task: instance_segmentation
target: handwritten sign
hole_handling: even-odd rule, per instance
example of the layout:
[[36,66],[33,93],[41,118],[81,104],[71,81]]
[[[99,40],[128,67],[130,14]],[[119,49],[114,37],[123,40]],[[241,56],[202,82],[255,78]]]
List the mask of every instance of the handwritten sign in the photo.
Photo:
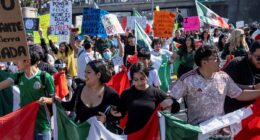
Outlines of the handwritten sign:
[[146,17],[142,17],[132,16],[127,16],[127,26],[126,27],[131,29],[135,29],[135,20],[144,30],[146,27],[146,21],[147,21]]
[[1,0],[0,7],[0,61],[8,61],[19,60],[28,59],[29,57],[29,51],[27,45],[26,37],[24,27],[22,15],[19,0]]
[[184,20],[184,30],[185,32],[190,31],[194,31],[199,30],[200,26],[200,22],[198,16],[193,16],[191,17],[185,17]]
[[72,5],[71,1],[67,0],[54,0],[56,1],[51,1],[50,6],[50,12],[51,10],[50,16],[50,20],[51,34],[54,35],[69,35],[69,29],[72,24]]
[[101,18],[103,16],[107,14],[110,14],[106,11],[101,9],[88,8],[84,8],[83,11],[83,16],[82,31],[81,33],[85,35],[95,36],[102,37],[107,37],[106,31],[102,23]]
[[236,24],[236,28],[243,28],[244,26],[244,21],[237,21]]
[[110,14],[106,14],[108,15],[102,16],[101,20],[102,18],[102,22],[106,31],[107,35],[123,34],[124,34],[124,29],[123,31],[122,27],[117,18],[116,15]]
[[31,31],[38,31],[39,29],[39,19],[37,18],[24,18],[24,25],[26,30]]
[[[47,41],[47,31],[50,24],[50,14],[44,14],[46,15],[42,15],[38,17],[39,19],[39,27],[41,27],[43,31],[43,35],[45,39],[46,44],[47,43],[50,41]],[[34,42],[35,44],[39,44],[41,43],[40,41],[40,37],[38,33],[39,32],[34,31]],[[58,42],[58,37],[56,36],[50,36],[50,39],[54,42]]]
[[161,11],[155,11],[154,16],[154,36],[156,37],[160,37],[164,38],[168,37],[172,37],[172,33],[173,31],[174,25],[176,14],[175,12]]

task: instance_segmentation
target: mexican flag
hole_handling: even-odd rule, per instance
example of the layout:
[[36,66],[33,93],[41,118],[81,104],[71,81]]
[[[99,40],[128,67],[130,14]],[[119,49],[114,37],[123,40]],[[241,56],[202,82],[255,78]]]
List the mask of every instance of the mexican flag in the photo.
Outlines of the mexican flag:
[[244,114],[248,117],[246,117],[237,123],[233,124],[231,127],[231,129],[234,135],[235,135],[234,140],[259,140],[260,138],[260,97],[255,103],[244,110]]
[[228,25],[223,18],[215,13],[210,9],[208,8],[204,5],[196,0],[195,1],[197,10],[199,19],[205,23],[219,27],[226,28],[228,29],[229,27]]
[[102,140],[100,139],[107,140],[143,140],[144,138],[148,140],[181,140],[185,138],[188,139],[197,139],[199,134],[201,131],[198,126],[191,125],[186,123],[186,122],[181,120],[174,117],[169,113],[161,113],[155,110],[151,117],[145,126],[140,130],[131,134],[125,135],[119,135],[112,133],[106,129],[104,125],[94,117],[91,118],[84,123],[80,124],[76,124],[68,117],[63,109],[59,103],[54,104],[54,120],[55,124],[54,133],[54,140],[68,140],[72,139],[83,140]]
[[37,114],[39,107],[39,105],[36,101],[32,103],[25,106],[14,112],[8,114],[2,117],[0,117],[0,139],[3,140],[33,140],[34,132],[34,128],[36,120]]
[[252,35],[251,37],[255,40],[260,40],[260,29],[257,29]]
[[[97,117],[93,117],[86,121],[85,123],[79,124],[74,123],[66,114],[60,103],[55,103],[55,105],[53,105],[54,117],[54,140],[74,140],[72,139],[79,140],[98,140],[102,139],[107,140],[141,140],[144,138],[156,140],[160,140],[159,125],[158,123],[159,119],[157,113],[157,111],[155,111],[148,122],[143,129],[140,130],[132,134],[126,135],[119,135],[111,133],[110,131],[106,129],[104,125],[95,118]],[[152,128],[154,129],[149,129]]]
[[137,44],[141,47],[143,47],[147,48],[151,51],[152,50],[151,46],[152,42],[150,38],[141,27],[136,21],[135,24],[135,35]]
[[[67,115],[59,103],[55,103],[54,108],[54,120],[55,124],[54,133],[54,140],[69,140],[73,139],[82,140],[101,140],[99,139],[108,140],[143,140],[144,138],[148,140],[203,140],[208,139],[218,130],[228,126],[232,125],[232,132],[238,131],[234,134],[235,140],[243,140],[248,139],[255,140],[259,140],[260,120],[260,102],[258,102],[249,107],[240,109],[228,114],[221,116],[215,117],[211,119],[201,123],[197,125],[192,125],[173,116],[171,113],[159,112],[156,109],[145,126],[140,130],[134,133],[126,135],[118,135],[111,132],[105,128],[105,126],[94,117],[91,118],[84,123],[80,124],[74,123]],[[236,123],[240,123],[242,127],[237,127]]]

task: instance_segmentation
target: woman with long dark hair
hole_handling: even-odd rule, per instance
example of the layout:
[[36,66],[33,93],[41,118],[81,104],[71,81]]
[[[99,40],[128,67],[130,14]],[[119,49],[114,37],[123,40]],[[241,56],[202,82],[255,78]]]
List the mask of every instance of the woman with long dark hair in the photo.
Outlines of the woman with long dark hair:
[[[83,123],[91,117],[96,116],[98,120],[104,123],[114,124],[112,123],[114,122],[108,122],[108,116],[112,116],[109,113],[109,108],[115,108],[118,106],[119,102],[119,96],[115,90],[105,84],[111,79],[112,75],[110,71],[109,71],[106,63],[102,60],[93,60],[88,63],[86,67],[85,74],[86,79],[84,84],[77,87],[77,88],[70,102],[63,102],[61,103],[65,110],[70,111],[74,111],[76,115],[74,121],[79,123]],[[107,128],[110,130],[112,129]]]
[[214,43],[209,31],[208,30],[204,30],[201,35],[201,39],[202,43],[203,46],[208,45],[214,45]]
[[218,47],[219,52],[223,51],[224,48],[227,43],[228,35],[226,34],[221,34],[219,38],[217,47]]
[[194,37],[187,37],[185,40],[185,44],[182,46],[180,48],[177,53],[174,53],[174,57],[180,59],[180,63],[179,67],[177,71],[177,77],[179,78],[185,73],[193,69],[194,63],[195,46],[195,42],[193,38]]
[[149,71],[148,68],[146,68],[142,62],[136,62],[130,69],[130,75],[133,82],[133,85],[128,89],[123,92],[120,97],[119,112],[121,112],[122,116],[123,116],[128,112],[126,127],[125,126],[124,132],[125,134],[129,134],[137,131],[144,127],[145,125],[148,121],[159,104],[160,104],[161,110],[166,110],[175,113],[179,111],[180,107],[178,102],[170,96],[164,93],[163,91],[148,84]]

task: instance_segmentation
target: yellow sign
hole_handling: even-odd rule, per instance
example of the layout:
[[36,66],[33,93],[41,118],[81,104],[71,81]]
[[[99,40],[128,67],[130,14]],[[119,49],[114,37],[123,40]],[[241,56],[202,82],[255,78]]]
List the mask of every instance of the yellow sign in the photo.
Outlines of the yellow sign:
[[[48,28],[50,25],[50,14],[46,14],[44,15],[38,16],[39,20],[39,27],[42,28],[43,32],[43,36],[45,40],[46,43],[49,43],[49,41],[47,41],[47,32]],[[34,31],[34,42],[35,44],[39,44],[41,43],[40,41],[40,37],[37,31]],[[58,42],[58,37],[56,36],[52,36],[51,34],[50,39],[54,42]]]

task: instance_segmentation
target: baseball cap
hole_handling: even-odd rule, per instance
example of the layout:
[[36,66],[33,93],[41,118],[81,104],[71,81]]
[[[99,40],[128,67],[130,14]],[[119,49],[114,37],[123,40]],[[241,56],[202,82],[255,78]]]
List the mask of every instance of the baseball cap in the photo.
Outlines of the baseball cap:
[[81,41],[85,39],[81,36],[79,35],[77,35],[76,37],[75,35],[75,39],[74,37],[75,41]]

